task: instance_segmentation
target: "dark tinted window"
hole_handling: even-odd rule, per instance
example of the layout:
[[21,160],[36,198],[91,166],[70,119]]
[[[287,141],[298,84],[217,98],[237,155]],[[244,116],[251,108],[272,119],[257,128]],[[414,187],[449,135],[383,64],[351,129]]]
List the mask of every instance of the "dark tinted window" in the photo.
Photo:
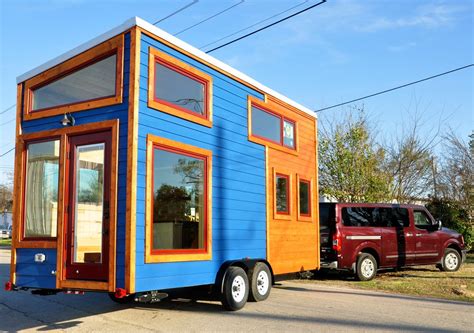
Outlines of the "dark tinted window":
[[428,217],[426,213],[422,211],[414,211],[414,223],[416,227],[421,229],[425,229],[429,228],[433,226],[432,220]]
[[272,114],[262,110],[252,105],[252,134],[274,141],[279,143],[281,140],[280,136],[281,134],[281,119],[278,117]]
[[74,72],[39,88],[33,90],[33,105],[32,110],[38,110],[63,105],[76,103],[115,95],[116,79],[116,55],[113,55]]
[[282,213],[287,214],[289,213],[289,192],[288,194],[289,186],[289,177],[284,175],[277,175],[276,178],[276,208],[278,213]]
[[205,93],[205,84],[202,82],[180,72],[163,65],[159,63],[155,63],[155,98],[165,101],[183,108],[187,110],[201,115],[205,115],[205,103],[204,99]]
[[342,208],[342,218],[344,226],[365,227],[408,227],[409,223],[408,210],[404,208],[392,207],[394,208],[379,207],[375,208],[361,207],[349,207],[345,208]]
[[299,207],[301,216],[302,215],[310,215],[311,211],[310,206],[310,182],[306,181],[300,181],[299,184],[299,202],[300,206]]
[[153,249],[195,249],[204,248],[205,218],[205,160],[160,149],[154,148],[153,175]]

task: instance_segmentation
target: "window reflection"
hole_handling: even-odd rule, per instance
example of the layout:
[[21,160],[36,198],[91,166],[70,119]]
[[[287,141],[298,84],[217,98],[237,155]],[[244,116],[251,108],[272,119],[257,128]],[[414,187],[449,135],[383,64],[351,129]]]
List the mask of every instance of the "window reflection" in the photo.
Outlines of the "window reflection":
[[285,213],[285,214],[289,213],[289,192],[288,194],[289,187],[289,177],[287,176],[281,175],[277,175],[276,178],[276,208],[278,213]]
[[25,191],[25,226],[24,237],[56,237],[57,229],[58,190],[59,174],[59,153],[60,141],[58,140],[43,142],[27,144],[26,186]]
[[186,155],[158,148],[154,148],[153,179],[153,249],[167,250],[172,249],[204,249],[205,193],[205,159]]
[[157,62],[155,65],[155,98],[171,103],[194,113],[201,115],[205,115],[205,103],[204,99],[205,91],[205,84],[200,81],[182,73],[176,70],[172,69]]
[[116,79],[116,55],[113,55],[74,72],[39,88],[33,90],[33,101],[32,110],[38,110],[63,105],[71,104],[115,95]]
[[280,118],[272,114],[254,106],[252,106],[252,134],[268,139],[275,142],[280,143],[281,141],[281,122]]
[[300,210],[300,214],[303,215],[309,215],[310,213],[310,183],[306,181],[300,181],[299,186],[299,192]]

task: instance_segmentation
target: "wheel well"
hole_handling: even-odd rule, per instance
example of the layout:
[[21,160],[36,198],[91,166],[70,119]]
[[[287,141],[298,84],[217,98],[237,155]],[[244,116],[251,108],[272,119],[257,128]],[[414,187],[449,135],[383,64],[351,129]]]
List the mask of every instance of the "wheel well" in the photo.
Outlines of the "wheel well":
[[372,255],[375,259],[377,263],[377,267],[380,267],[380,259],[378,253],[375,249],[371,248],[364,248],[358,253],[367,253]]
[[462,256],[462,252],[460,247],[455,243],[453,243],[449,244],[446,248],[450,248],[456,250],[460,256]]

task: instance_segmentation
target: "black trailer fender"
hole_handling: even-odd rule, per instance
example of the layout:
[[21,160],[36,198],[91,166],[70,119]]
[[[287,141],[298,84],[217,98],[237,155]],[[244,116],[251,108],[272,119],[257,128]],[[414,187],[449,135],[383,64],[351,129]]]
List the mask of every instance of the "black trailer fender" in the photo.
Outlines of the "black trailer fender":
[[275,280],[273,270],[270,264],[264,259],[258,258],[256,259],[250,259],[232,260],[224,262],[221,266],[216,276],[215,283],[215,287],[221,294],[223,291],[223,283],[228,267],[234,266],[242,268],[247,274],[258,262],[262,262],[266,264],[270,270],[272,282],[272,286]]

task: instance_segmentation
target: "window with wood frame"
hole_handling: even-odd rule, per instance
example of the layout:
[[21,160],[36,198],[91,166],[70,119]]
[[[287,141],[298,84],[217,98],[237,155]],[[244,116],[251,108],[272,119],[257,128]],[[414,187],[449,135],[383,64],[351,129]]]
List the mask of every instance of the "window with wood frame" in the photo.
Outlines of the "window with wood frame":
[[276,213],[279,214],[289,215],[291,210],[290,209],[290,176],[278,173],[276,173],[275,180],[275,199]]
[[22,239],[42,239],[55,238],[57,234],[58,208],[59,174],[60,139],[56,138],[26,143],[26,161],[25,165],[24,202],[23,229]]
[[300,220],[304,220],[307,218],[311,219],[312,213],[312,184],[311,180],[306,179],[298,177],[298,217]]
[[148,103],[149,107],[168,113],[173,115],[208,127],[212,127],[212,77],[209,75],[165,53],[150,47],[149,70],[149,82]]
[[150,207],[147,207],[147,221],[149,237],[147,241],[147,256],[148,262],[196,260],[205,260],[210,258],[211,252],[211,195],[211,172],[212,156],[210,151],[160,138],[149,136],[148,159],[148,165],[150,193]]
[[25,86],[26,95],[25,106],[25,120],[96,108],[121,103],[122,101],[123,53],[123,36],[118,36],[64,62],[26,81]]

